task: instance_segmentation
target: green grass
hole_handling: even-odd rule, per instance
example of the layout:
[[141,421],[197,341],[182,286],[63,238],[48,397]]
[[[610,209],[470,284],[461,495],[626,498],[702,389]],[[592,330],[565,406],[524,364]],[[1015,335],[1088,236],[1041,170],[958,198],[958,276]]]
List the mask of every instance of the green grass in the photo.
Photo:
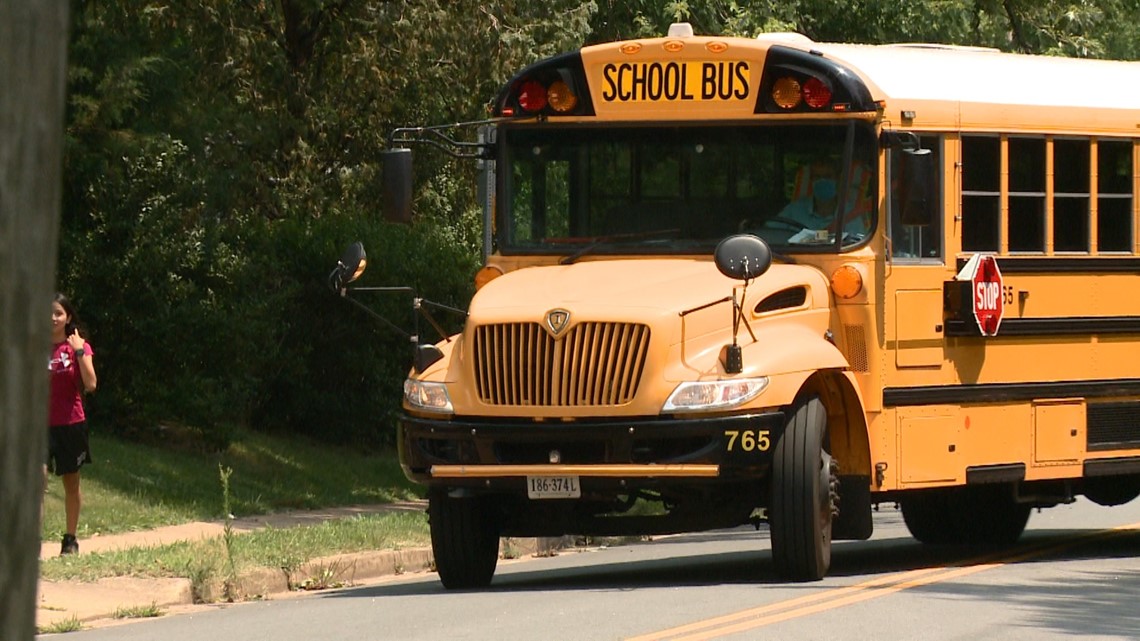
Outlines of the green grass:
[[162,609],[157,606],[153,601],[150,605],[144,606],[120,607],[112,614],[112,618],[117,619],[152,618],[162,616],[164,613]]
[[[82,539],[98,534],[113,534],[201,520],[217,520],[223,517],[219,464],[233,470],[230,480],[230,504],[235,517],[302,509],[309,509],[358,504],[377,504],[419,497],[421,490],[406,480],[393,453],[366,455],[352,449],[333,447],[293,437],[270,436],[251,432],[239,432],[226,452],[212,455],[182,444],[166,448],[134,443],[102,435],[95,429],[90,441],[94,463],[82,469],[83,504],[80,516],[78,536]],[[43,540],[58,541],[64,529],[63,484],[52,476],[45,496]]]
[[72,617],[46,626],[41,626],[37,628],[39,634],[58,634],[79,631],[83,629],[83,625],[76,617]]
[[[426,517],[422,512],[395,512],[328,521],[319,525],[284,528],[268,528],[233,537],[232,550],[238,573],[256,567],[276,568],[292,571],[310,559],[342,553],[427,546],[431,542]],[[211,539],[181,542],[167,545],[45,558],[40,565],[43,579],[93,581],[101,578],[117,576],[184,577],[197,584],[223,574],[226,553],[222,536]]]

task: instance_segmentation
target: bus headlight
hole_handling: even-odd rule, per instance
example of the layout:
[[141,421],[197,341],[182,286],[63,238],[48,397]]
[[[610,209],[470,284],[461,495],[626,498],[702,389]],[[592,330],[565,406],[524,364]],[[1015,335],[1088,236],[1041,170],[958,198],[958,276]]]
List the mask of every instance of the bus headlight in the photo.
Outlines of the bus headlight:
[[720,410],[740,405],[758,396],[767,386],[770,380],[766,377],[714,381],[692,382],[681,383],[668,398],[662,408],[663,412]]
[[453,410],[445,384],[441,383],[420,381],[408,378],[404,383],[404,398],[411,406],[424,410],[438,412],[452,412]]

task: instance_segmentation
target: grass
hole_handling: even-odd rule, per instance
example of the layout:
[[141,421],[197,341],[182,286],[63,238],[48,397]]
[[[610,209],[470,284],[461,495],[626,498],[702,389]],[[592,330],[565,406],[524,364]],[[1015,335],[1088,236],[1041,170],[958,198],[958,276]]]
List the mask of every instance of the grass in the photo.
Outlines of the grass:
[[[231,544],[233,557],[238,572],[260,567],[281,569],[289,573],[311,559],[343,553],[428,546],[430,541],[426,517],[422,512],[394,512],[329,521],[319,525],[284,528],[268,528],[233,537]],[[226,559],[225,544],[220,536],[211,539],[179,542],[169,545],[73,555],[48,557],[41,562],[41,575],[44,579],[92,581],[112,576],[185,577],[197,585],[224,575]]]
[[[301,576],[300,568],[308,561],[337,554],[430,545],[426,516],[421,512],[393,512],[328,521],[318,525],[264,529],[238,535],[229,528],[234,517],[300,509],[313,509],[347,505],[380,504],[420,497],[417,488],[406,480],[393,453],[370,455],[295,438],[241,432],[226,453],[210,454],[181,442],[159,447],[94,434],[91,441],[95,463],[83,469],[83,504],[78,535],[84,538],[201,520],[225,520],[225,535],[207,539],[97,553],[49,557],[40,562],[43,579],[91,581],[118,576],[188,578],[199,600],[217,599],[216,584],[224,585],[222,598],[237,599],[233,589],[241,573],[261,567],[284,571],[298,588],[319,589],[335,585],[343,567],[316,568],[314,576]],[[54,480],[45,497],[43,537],[57,541],[63,529],[62,485]],[[162,615],[156,606],[117,612],[115,617],[134,618]],[[44,632],[74,631],[72,621],[62,621]]]
[[149,605],[143,606],[123,607],[116,609],[111,618],[118,619],[152,618],[162,616],[164,613],[162,609],[157,606],[154,601]]
[[[202,520],[217,520],[224,517],[218,465],[233,470],[229,480],[230,506],[236,517],[299,509],[312,509],[345,505],[376,504],[416,498],[421,491],[405,479],[393,454],[366,455],[355,450],[324,445],[294,437],[271,436],[250,432],[238,432],[232,445],[222,454],[207,453],[183,444],[169,448],[134,443],[99,434],[96,426],[90,439],[94,463],[82,469],[83,504],[78,534],[81,539],[98,534],[111,534]],[[50,480],[44,506],[43,540],[58,541],[64,530],[63,486],[54,476]]]
[[72,616],[71,618],[56,622],[46,626],[37,627],[38,633],[43,634],[58,634],[79,631],[83,629],[83,625],[76,617]]

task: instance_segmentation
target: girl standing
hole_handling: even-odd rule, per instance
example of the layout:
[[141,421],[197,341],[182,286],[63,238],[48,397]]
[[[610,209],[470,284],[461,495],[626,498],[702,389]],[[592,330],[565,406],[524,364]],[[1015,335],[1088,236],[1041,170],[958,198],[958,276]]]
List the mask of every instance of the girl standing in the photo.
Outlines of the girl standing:
[[52,304],[52,337],[54,345],[49,365],[50,381],[49,440],[48,469],[62,478],[65,494],[66,532],[62,537],[61,555],[79,552],[76,536],[81,500],[79,469],[91,461],[88,432],[82,397],[83,392],[94,392],[97,383],[92,348],[78,332],[75,308],[66,296],[57,292]]

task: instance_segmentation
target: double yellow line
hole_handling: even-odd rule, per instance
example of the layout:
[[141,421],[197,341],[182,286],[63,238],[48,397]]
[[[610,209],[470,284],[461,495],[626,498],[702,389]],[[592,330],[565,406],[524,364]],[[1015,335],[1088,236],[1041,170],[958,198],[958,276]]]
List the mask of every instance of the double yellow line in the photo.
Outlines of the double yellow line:
[[796,598],[630,638],[625,641],[701,641],[738,633],[893,594],[905,590],[954,579],[1004,565],[1058,553],[1088,542],[1134,532],[1140,528],[1140,522],[1085,534],[1059,543],[1042,543],[1000,553],[982,556],[950,566],[926,568],[887,575],[859,583]]

